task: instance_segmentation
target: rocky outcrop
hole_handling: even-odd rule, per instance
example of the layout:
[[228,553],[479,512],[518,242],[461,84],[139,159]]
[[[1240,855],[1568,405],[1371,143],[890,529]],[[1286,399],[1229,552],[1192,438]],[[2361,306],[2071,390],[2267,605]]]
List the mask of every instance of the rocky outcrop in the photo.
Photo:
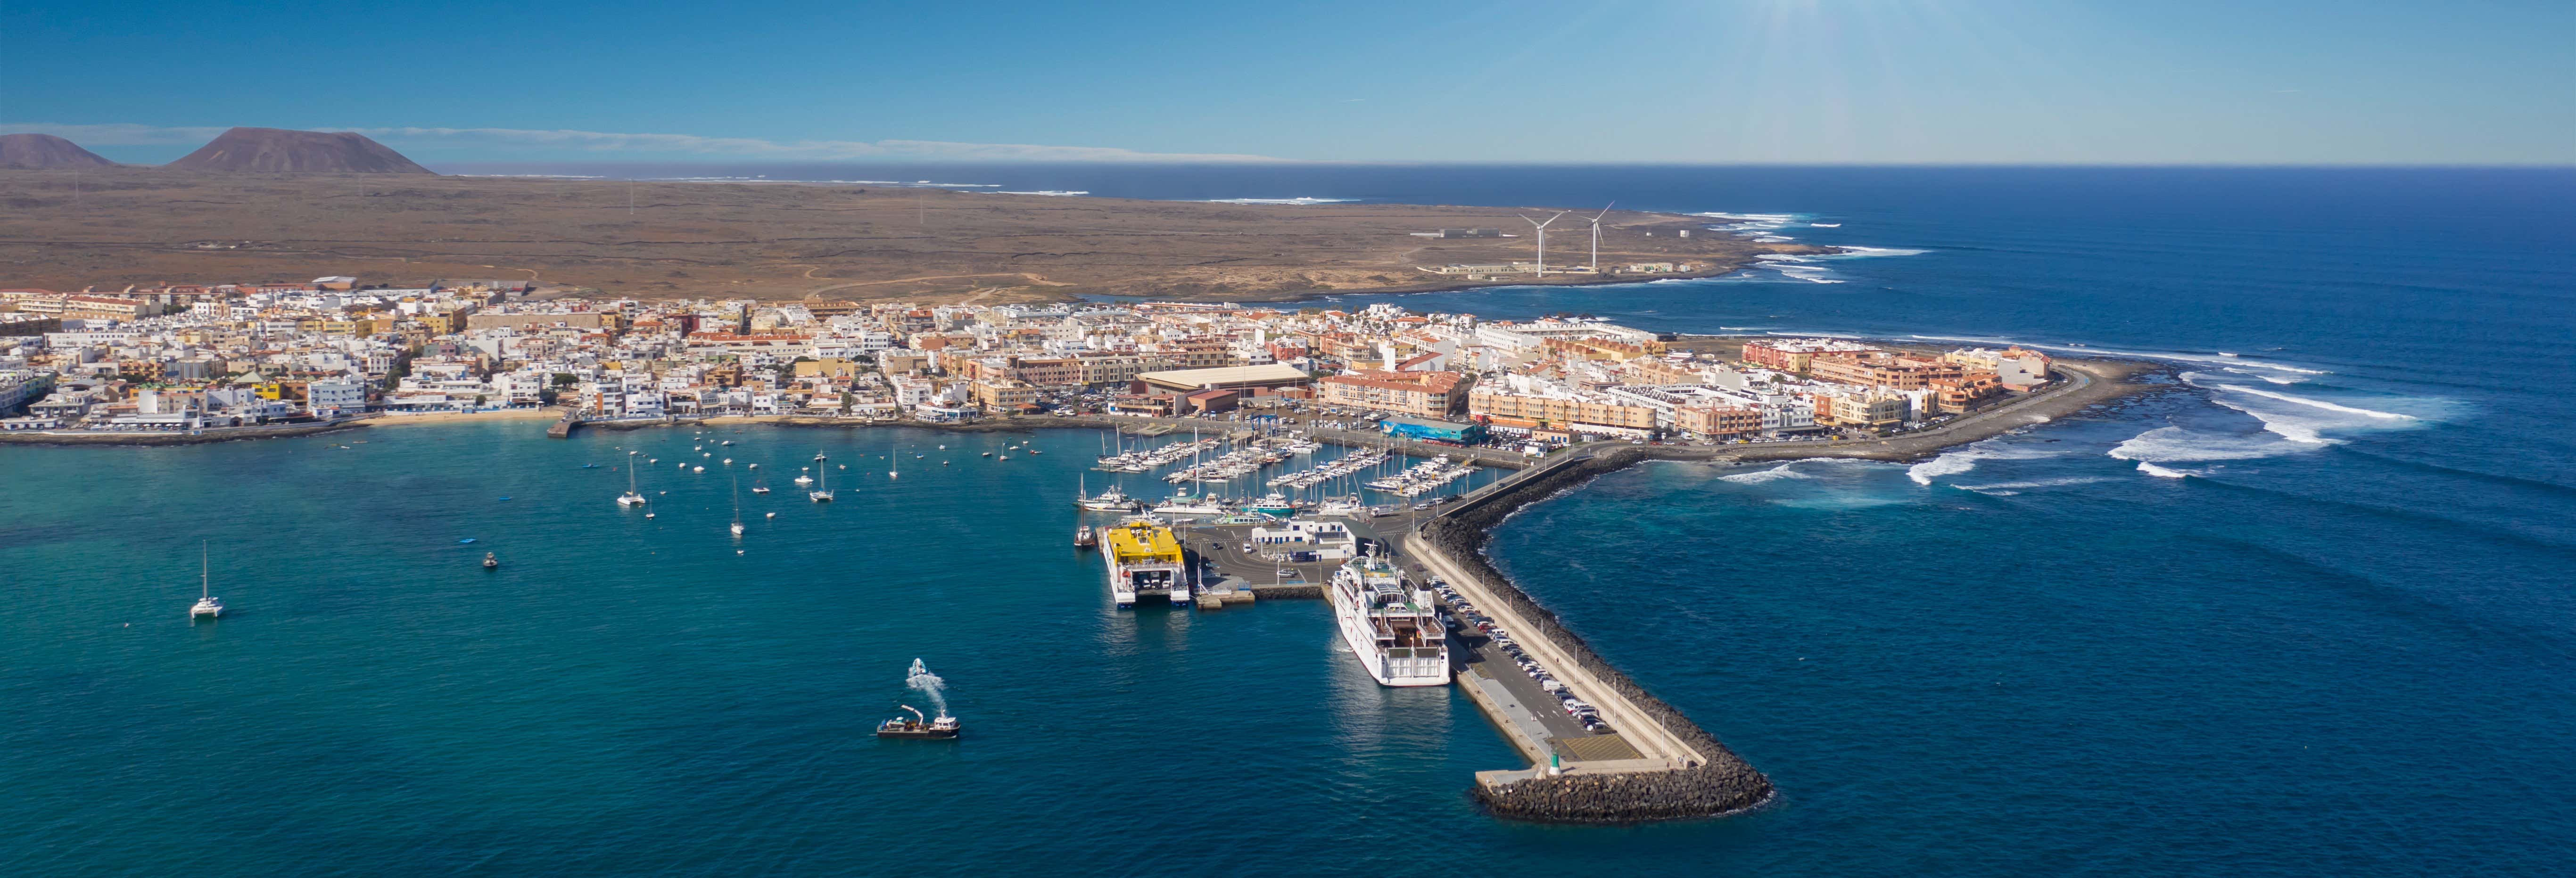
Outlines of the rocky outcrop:
[[1750,808],[1767,800],[1774,790],[1768,779],[1677,709],[1650,694],[1592,650],[1583,639],[1491,565],[1484,551],[1491,530],[1516,510],[1650,457],[1642,448],[1621,448],[1539,467],[1506,488],[1475,498],[1422,526],[1420,535],[1526,620],[1539,624],[1540,632],[1520,631],[1520,637],[1544,636],[1579,665],[1708,761],[1674,770],[1610,774],[1545,775],[1503,784],[1480,784],[1473,796],[1497,816],[1555,822],[1629,822],[1716,816]]

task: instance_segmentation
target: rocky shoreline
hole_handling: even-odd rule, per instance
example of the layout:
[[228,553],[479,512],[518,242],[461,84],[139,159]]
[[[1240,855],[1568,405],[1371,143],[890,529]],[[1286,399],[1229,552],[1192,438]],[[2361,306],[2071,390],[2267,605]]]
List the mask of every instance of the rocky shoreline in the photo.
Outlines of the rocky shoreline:
[[363,420],[352,419],[326,423],[275,426],[215,428],[189,433],[31,431],[0,433],[0,444],[64,446],[172,446],[318,435],[361,428],[369,425]]

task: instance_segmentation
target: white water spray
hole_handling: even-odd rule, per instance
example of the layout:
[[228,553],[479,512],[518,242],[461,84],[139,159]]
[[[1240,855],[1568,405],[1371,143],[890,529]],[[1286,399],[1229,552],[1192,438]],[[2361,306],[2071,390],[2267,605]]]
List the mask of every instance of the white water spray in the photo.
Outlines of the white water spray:
[[907,679],[907,686],[921,692],[931,701],[939,717],[946,717],[948,713],[944,697],[944,680],[927,670],[922,660],[916,658],[909,668]]

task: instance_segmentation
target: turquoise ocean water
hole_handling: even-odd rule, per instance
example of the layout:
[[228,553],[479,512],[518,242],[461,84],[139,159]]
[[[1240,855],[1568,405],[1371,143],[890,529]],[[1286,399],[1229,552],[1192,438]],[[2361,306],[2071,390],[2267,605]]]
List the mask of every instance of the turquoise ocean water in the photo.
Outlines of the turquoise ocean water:
[[[1038,433],[1045,456],[905,463],[897,481],[865,462],[891,444],[997,451],[1008,439],[901,431],[746,430],[730,455],[783,475],[821,446],[859,475],[831,508],[774,493],[735,556],[723,477],[671,470],[686,431],[539,437],[540,424],[398,427],[346,437],[164,449],[0,449],[0,599],[0,871],[23,875],[833,874],[949,867],[973,874],[1470,874],[1495,869],[1652,875],[2559,875],[2576,847],[2576,406],[2558,381],[2576,357],[2576,175],[2563,171],[1995,169],[1027,169],[982,182],[1147,197],[1316,197],[1505,204],[1621,199],[1623,206],[1764,214],[1762,231],[1872,254],[1706,281],[1570,290],[1507,289],[1384,299],[1499,318],[1582,311],[1659,329],[1997,339],[2152,356],[2162,391],[1913,464],[1646,465],[1525,511],[1498,532],[1495,557],[1609,656],[1774,777],[1778,801],[1733,819],[1641,827],[1541,827],[1488,820],[1462,796],[1473,770],[1518,764],[1473,708],[1448,692],[1382,691],[1337,653],[1322,604],[1280,601],[1204,615],[1108,609],[1094,560],[1068,549],[1073,482],[1098,445],[1091,432]],[[945,677],[973,738],[955,745],[878,744],[865,731],[898,703],[913,658]],[[614,508],[623,444],[661,455],[654,522]],[[227,619],[187,626],[199,539],[210,540]]]

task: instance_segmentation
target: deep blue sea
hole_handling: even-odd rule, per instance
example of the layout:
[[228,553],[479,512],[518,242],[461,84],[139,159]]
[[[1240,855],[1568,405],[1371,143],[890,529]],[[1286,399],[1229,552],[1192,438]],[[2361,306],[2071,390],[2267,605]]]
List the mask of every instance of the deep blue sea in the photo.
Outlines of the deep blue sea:
[[[859,473],[838,505],[761,498],[737,556],[721,463],[696,476],[670,466],[696,442],[686,430],[542,439],[540,423],[388,428],[339,437],[170,449],[0,449],[0,791],[0,871],[15,875],[826,874],[945,868],[968,874],[1235,874],[2034,875],[2564,875],[2576,857],[2576,412],[2576,171],[2488,170],[837,166],[703,170],[684,175],[954,182],[1153,198],[1292,198],[1629,207],[1738,215],[1719,223],[1869,254],[1695,282],[1390,296],[1408,307],[1514,318],[1577,311],[1657,329],[2002,340],[2152,357],[2168,365],[2160,392],[1913,463],[1648,464],[1527,510],[1497,533],[1496,559],[1614,660],[1770,774],[1782,792],[1769,807],[1726,820],[1634,827],[1538,827],[1484,818],[1463,797],[1473,771],[1519,764],[1472,706],[1448,691],[1383,691],[1336,651],[1323,605],[1285,600],[1203,614],[1110,610],[1093,559],[1066,548],[1072,490],[1098,440],[1086,431],[1039,433],[1043,457],[981,458],[1011,439],[908,431],[745,430],[721,456],[791,470],[820,446]],[[943,676],[972,737],[951,746],[874,741],[915,657]],[[646,476],[663,513],[650,523],[613,507],[625,449],[664,457]],[[226,619],[185,624],[199,540],[209,541]],[[891,480],[865,459],[920,452]]]

